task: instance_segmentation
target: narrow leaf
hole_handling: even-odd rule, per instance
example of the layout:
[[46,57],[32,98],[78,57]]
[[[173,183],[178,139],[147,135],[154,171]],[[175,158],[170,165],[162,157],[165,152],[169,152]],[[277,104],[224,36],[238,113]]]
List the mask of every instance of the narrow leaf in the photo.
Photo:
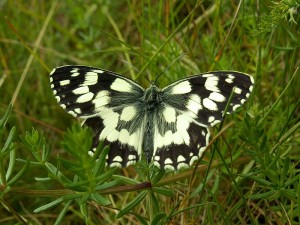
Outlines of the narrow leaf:
[[21,177],[26,171],[30,164],[30,160],[28,159],[27,158],[26,162],[22,168],[12,179],[7,182],[7,183],[10,187],[12,185],[21,178]]
[[110,205],[111,203],[110,201],[101,195],[95,192],[96,193],[92,193],[90,197],[90,199],[96,202],[100,205],[107,206],[105,205]]
[[126,214],[142,201],[146,196],[147,195],[147,191],[144,191],[142,192],[138,195],[124,208],[116,215],[116,218],[119,218]]

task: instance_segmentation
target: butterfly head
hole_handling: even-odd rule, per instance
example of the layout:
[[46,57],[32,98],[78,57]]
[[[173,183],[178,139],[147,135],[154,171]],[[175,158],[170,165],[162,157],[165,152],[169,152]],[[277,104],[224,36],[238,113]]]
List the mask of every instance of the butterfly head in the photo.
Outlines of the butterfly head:
[[153,84],[148,88],[146,89],[143,98],[144,98],[144,102],[147,104],[147,108],[150,110],[156,109],[158,105],[161,104],[162,100],[161,91],[155,84]]

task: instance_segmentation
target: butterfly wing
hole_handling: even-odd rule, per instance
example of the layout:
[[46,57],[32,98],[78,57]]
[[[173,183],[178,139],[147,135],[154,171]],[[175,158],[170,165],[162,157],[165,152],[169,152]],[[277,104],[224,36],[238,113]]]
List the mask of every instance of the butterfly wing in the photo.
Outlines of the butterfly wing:
[[231,113],[244,104],[250,95],[254,82],[253,78],[245,74],[238,72],[227,72],[217,71],[193,76],[173,83],[162,90],[162,95],[164,106],[160,113],[161,120],[159,124],[154,121],[154,125],[155,133],[154,137],[156,145],[154,147],[154,155],[153,159],[155,165],[162,168],[177,169],[192,165],[194,161],[201,157],[209,141],[209,132],[208,128],[222,121],[225,110],[232,92],[234,92],[227,109],[226,113]]
[[73,116],[85,119],[84,124],[92,128],[94,132],[93,141],[93,148],[97,147],[98,143],[104,139],[104,143],[111,145],[107,158],[107,163],[111,166],[125,167],[135,163],[141,153],[144,129],[143,123],[144,119],[143,115],[138,112],[140,101],[144,93],[144,89],[136,83],[116,73],[96,68],[83,66],[63,66],[55,69],[51,72],[50,77],[51,87],[57,101],[63,109]]

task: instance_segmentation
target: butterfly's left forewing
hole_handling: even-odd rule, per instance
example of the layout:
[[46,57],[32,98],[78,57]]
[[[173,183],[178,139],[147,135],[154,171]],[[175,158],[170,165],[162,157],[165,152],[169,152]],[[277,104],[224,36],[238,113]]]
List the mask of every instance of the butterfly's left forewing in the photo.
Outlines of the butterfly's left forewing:
[[124,167],[133,164],[138,160],[142,146],[142,138],[144,131],[144,117],[139,112],[139,100],[144,95],[144,89],[134,82],[118,74],[112,72],[91,67],[81,66],[63,66],[55,69],[51,72],[50,77],[51,87],[57,101],[63,109],[73,116],[85,119],[85,124],[92,128],[94,132],[93,141],[93,148],[97,147],[100,140],[110,145],[110,150],[108,154],[107,163],[112,166]]

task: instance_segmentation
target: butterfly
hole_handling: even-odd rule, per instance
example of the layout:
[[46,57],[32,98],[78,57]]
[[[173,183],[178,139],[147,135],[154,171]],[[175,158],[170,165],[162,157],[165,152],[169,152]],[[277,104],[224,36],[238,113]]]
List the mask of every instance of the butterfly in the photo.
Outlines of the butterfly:
[[97,68],[85,66],[74,66],[70,65],[54,68],[50,75],[51,88],[58,103],[66,112],[76,117],[84,119],[84,124],[92,128],[93,132],[93,149],[90,151],[91,155],[101,140],[110,146],[106,161],[109,166],[116,167],[126,167],[135,163],[143,157],[148,163],[152,162],[156,166],[163,169],[175,170],[192,166],[193,162],[201,157],[209,142],[210,133],[209,128],[222,121],[226,110],[227,114],[231,113],[245,103],[253,89],[254,79],[250,76],[241,72],[223,71],[209,72],[192,76],[177,81],[161,89],[152,83],[146,90],[134,81],[114,72]]

